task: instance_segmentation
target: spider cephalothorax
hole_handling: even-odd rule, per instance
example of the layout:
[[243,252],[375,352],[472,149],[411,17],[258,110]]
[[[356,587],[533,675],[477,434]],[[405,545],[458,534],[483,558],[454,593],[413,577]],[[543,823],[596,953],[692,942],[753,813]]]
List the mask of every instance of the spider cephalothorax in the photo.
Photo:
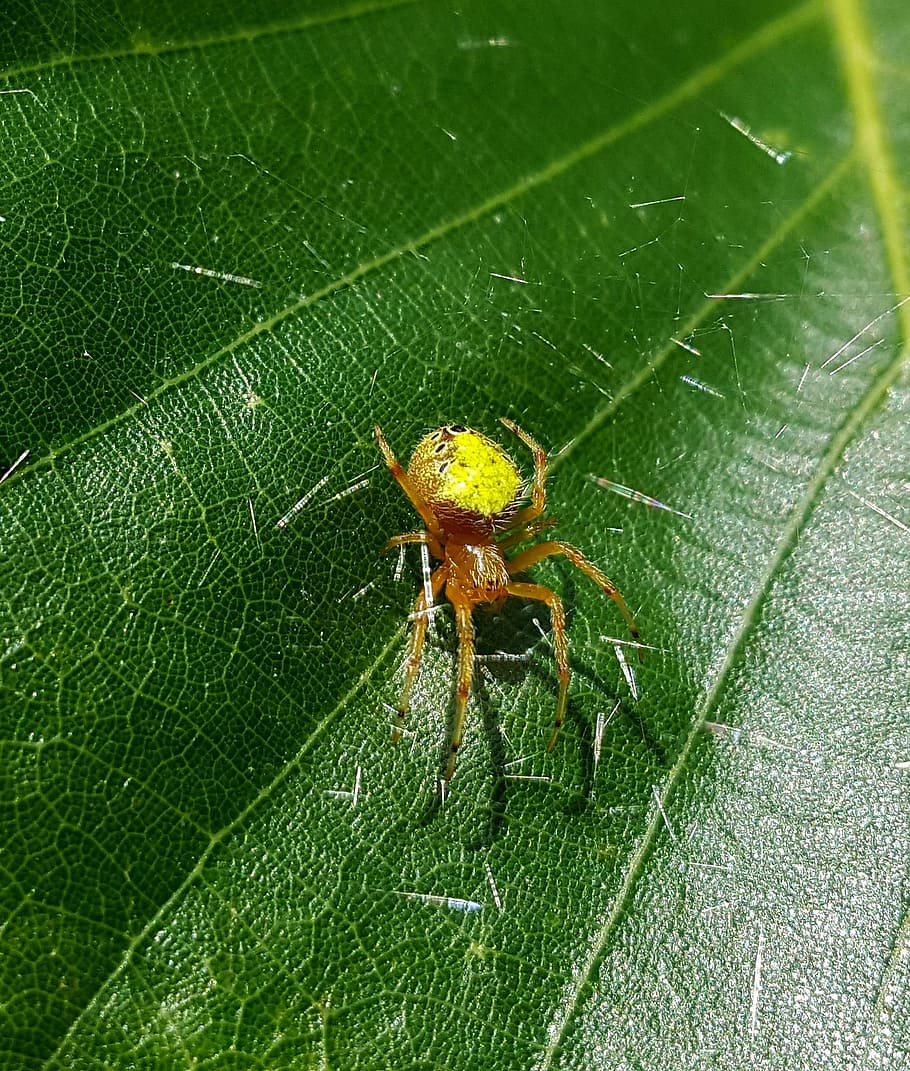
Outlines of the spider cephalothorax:
[[[388,547],[422,542],[441,563],[430,576],[429,592],[422,590],[416,601],[394,738],[397,743],[420,664],[431,604],[443,588],[455,612],[459,644],[455,715],[445,778],[452,778],[463,733],[474,663],[473,609],[477,604],[501,602],[510,596],[543,601],[550,610],[560,687],[554,728],[546,749],[552,750],[563,723],[567,701],[569,674],[565,613],[561,599],[546,586],[512,579],[544,558],[563,554],[616,602],[636,642],[639,631],[617,587],[574,546],[558,541],[544,541],[507,558],[504,553],[556,523],[542,516],[545,508],[546,454],[539,444],[511,420],[500,419],[534,454],[534,475],[528,488],[524,486],[515,463],[497,443],[478,432],[459,425],[440,427],[419,441],[405,472],[377,426],[374,431],[386,464],[422,518],[426,529],[393,537]],[[531,504],[520,509],[521,500],[528,496]]]

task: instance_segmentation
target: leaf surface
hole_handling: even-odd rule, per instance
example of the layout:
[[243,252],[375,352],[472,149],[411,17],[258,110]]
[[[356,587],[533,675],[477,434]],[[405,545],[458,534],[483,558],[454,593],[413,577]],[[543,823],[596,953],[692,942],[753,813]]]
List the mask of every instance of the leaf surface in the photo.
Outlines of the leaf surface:
[[[908,13],[896,2],[653,5],[568,3],[235,4],[223,18],[190,0],[176,8],[19,5],[0,29],[3,133],[0,404],[2,911],[0,1049],[7,1067],[621,1068],[896,1067],[907,1055],[910,570],[908,494]],[[515,599],[498,615],[476,614],[480,656],[459,773],[439,800],[455,658],[451,614],[436,615],[401,747],[389,742],[420,558],[379,555],[384,540],[418,522],[379,458],[370,429],[378,422],[403,460],[425,430],[453,420],[498,436],[529,473],[530,458],[496,419],[513,418],[550,450],[549,506],[561,529],[619,584],[650,648],[630,690],[612,642],[628,638],[614,606],[565,561],[534,568],[568,605],[573,677],[566,728],[547,755],[557,689],[546,611]]]

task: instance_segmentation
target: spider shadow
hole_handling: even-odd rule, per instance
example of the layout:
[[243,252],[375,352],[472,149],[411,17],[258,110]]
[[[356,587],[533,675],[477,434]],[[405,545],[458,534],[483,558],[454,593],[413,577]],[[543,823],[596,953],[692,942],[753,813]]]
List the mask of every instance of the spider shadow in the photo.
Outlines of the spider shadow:
[[[638,700],[631,697],[627,688],[621,684],[622,674],[619,664],[615,664],[615,678],[605,679],[587,662],[578,661],[574,656],[571,638],[571,621],[575,614],[575,598],[579,573],[560,561],[557,566],[561,579],[560,588],[566,609],[571,681],[585,681],[593,694],[600,696],[608,711],[618,704],[614,718],[620,718],[633,730],[637,731],[645,748],[654,755],[659,766],[668,769],[670,761],[665,745],[654,733],[636,708]],[[575,795],[571,813],[583,813],[593,801],[597,775],[596,747],[595,743],[596,723],[588,718],[575,718],[573,722],[579,743],[582,774],[582,789]],[[574,704],[571,683],[565,721],[572,719],[573,704],[577,710],[578,692],[576,687]],[[632,648],[626,647],[625,651],[634,672],[638,659],[632,652]],[[604,598],[605,602],[612,605],[611,600]]]

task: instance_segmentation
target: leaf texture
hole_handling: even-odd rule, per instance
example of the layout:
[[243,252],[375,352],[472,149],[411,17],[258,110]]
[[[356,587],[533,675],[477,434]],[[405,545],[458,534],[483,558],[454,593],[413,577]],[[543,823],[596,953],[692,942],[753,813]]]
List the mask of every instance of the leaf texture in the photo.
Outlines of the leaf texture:
[[[64,9],[17,2],[0,29],[2,136],[0,430],[0,684],[2,896],[0,1060],[8,1068],[714,1068],[897,1067],[908,1057],[910,543],[907,348],[910,308],[907,225],[909,15],[897,2],[614,4],[520,2],[237,4],[220,17],[207,4],[99,6],[77,2]],[[441,800],[437,786],[451,710],[454,639],[450,614],[438,613],[401,745],[390,744],[409,610],[420,584],[419,556],[380,556],[385,539],[418,523],[378,456],[370,429],[378,422],[402,459],[426,430],[452,420],[499,437],[529,470],[498,417],[515,419],[550,449],[549,503],[562,537],[580,546],[621,586],[650,648],[630,690],[612,640],[625,638],[615,607],[565,562],[533,572],[568,605],[573,672],[567,727],[547,755],[557,688],[546,614],[532,603],[477,616],[480,655],[459,772]]]

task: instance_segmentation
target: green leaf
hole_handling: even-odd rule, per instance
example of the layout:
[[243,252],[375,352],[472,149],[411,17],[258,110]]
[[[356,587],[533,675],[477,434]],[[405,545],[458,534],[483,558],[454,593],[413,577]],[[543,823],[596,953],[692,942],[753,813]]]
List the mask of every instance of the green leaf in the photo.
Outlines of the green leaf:
[[[909,16],[895,0],[791,4],[487,3],[235,4],[220,18],[195,0],[164,9],[77,2],[64,8],[18,2],[2,21],[2,380],[0,435],[2,581],[2,913],[0,1045],[3,1067],[584,1068],[896,1067],[907,1055],[908,985],[908,599],[908,93]],[[455,657],[451,614],[438,614],[400,747],[389,741],[420,558],[379,555],[385,539],[419,522],[376,453],[374,422],[403,458],[426,429],[457,420],[499,437],[529,472],[529,454],[497,423],[513,418],[551,451],[550,507],[561,529],[618,582],[650,647],[631,695],[611,638],[628,638],[614,605],[565,561],[534,568],[567,601],[573,672],[566,729],[547,755],[557,692],[547,616],[539,605],[513,600],[498,617],[477,613],[480,659],[459,772],[439,801]],[[641,492],[676,512],[614,494],[604,480]]]

